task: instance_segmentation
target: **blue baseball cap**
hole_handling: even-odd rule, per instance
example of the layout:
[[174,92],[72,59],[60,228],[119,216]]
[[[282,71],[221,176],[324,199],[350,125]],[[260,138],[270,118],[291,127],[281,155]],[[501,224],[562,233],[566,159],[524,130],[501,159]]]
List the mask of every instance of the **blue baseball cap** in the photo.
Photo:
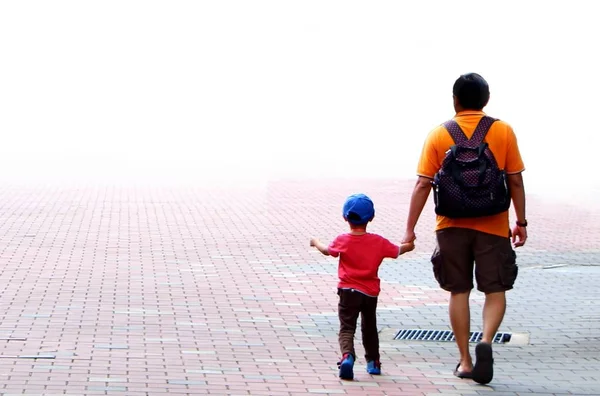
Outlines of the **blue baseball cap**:
[[348,222],[354,225],[362,225],[366,224],[373,219],[375,214],[374,205],[371,199],[367,196],[363,194],[353,194],[348,197],[345,202],[343,208],[343,216]]

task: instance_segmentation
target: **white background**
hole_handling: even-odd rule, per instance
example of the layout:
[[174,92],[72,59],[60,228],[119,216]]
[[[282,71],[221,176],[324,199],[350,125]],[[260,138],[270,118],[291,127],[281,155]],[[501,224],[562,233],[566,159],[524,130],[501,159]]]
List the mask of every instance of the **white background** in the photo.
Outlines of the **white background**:
[[3,180],[124,178],[266,179],[280,177],[323,177],[334,176],[413,177],[422,142],[429,130],[453,115],[451,88],[458,75],[475,70],[489,81],[492,96],[487,112],[514,125],[527,168],[526,179],[529,191],[565,193],[575,189],[580,193],[600,184],[598,168],[600,63],[597,44],[600,29],[592,1],[282,1],[120,1],[13,1],[0,3],[0,176]]

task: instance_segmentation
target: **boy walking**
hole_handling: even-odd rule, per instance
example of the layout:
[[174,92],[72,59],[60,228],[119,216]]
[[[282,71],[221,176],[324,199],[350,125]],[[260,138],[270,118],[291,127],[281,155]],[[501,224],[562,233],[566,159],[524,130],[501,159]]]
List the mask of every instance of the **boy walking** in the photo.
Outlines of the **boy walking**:
[[376,314],[377,303],[380,290],[380,280],[378,276],[378,269],[384,258],[395,258],[414,249],[414,242],[410,241],[399,246],[392,243],[384,237],[366,232],[367,224],[374,219],[375,212],[372,200],[364,194],[355,194],[348,197],[343,207],[343,217],[350,225],[350,232],[338,236],[327,246],[315,238],[311,238],[310,245],[316,247],[322,254],[339,258],[338,275],[339,279],[338,288],[339,301],[338,306],[338,314],[340,322],[339,341],[342,357],[339,363],[339,377],[343,379],[354,379],[353,368],[356,356],[354,346],[354,338],[359,313],[361,317],[362,344],[365,350],[365,358],[367,362],[367,373],[374,375],[381,375],[381,369]]

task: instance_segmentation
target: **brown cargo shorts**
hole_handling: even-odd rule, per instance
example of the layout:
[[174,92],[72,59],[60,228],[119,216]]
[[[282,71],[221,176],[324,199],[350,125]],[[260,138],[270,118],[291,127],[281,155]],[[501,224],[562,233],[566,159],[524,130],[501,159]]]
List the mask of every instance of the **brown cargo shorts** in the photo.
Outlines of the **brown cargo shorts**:
[[469,291],[473,289],[473,273],[474,271],[478,290],[484,293],[490,293],[506,291],[512,289],[518,274],[518,267],[516,263],[516,254],[512,247],[510,238],[494,235],[471,229],[450,227],[436,231],[437,245],[431,258],[434,275],[441,288],[452,293],[460,293]]

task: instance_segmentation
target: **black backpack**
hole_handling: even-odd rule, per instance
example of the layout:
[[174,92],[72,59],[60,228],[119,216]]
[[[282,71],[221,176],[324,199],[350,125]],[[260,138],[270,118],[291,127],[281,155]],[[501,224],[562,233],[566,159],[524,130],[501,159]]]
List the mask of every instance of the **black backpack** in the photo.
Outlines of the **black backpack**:
[[483,116],[477,126],[470,140],[453,119],[443,124],[453,138],[455,144],[447,151],[440,170],[435,174],[433,183],[435,210],[436,214],[452,218],[467,218],[487,216],[496,214],[506,211],[510,206],[511,200],[505,171],[500,169],[494,156],[484,139],[492,124],[498,120],[487,116]]

